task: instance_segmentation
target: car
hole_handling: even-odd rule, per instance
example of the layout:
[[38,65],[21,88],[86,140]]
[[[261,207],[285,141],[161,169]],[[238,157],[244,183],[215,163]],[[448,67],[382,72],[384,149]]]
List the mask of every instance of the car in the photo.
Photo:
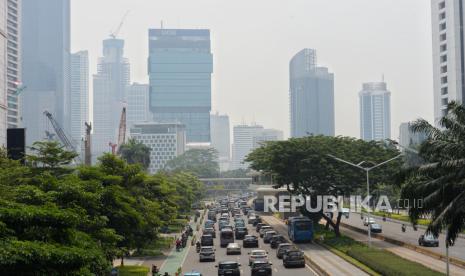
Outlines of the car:
[[262,223],[262,221],[261,217],[256,216],[256,219],[254,220],[252,225],[255,227],[258,223]]
[[261,228],[262,227],[268,224],[264,223],[257,223],[255,227],[256,231],[256,232],[260,232],[259,231]]
[[203,234],[201,237],[201,246],[214,246],[214,240],[212,236],[213,235],[207,234]]
[[229,230],[234,231],[234,230],[233,226],[229,225],[223,225],[220,229],[220,230],[224,230],[228,229]]
[[199,272],[191,271],[193,272],[189,272],[182,274],[185,276],[201,276],[203,275]]
[[203,233],[203,234],[207,234],[212,235],[213,238],[216,238],[216,232],[214,228],[204,228]]
[[349,219],[350,211],[350,209],[348,208],[341,208],[341,212],[343,216],[345,216],[346,219]]
[[220,231],[224,228],[222,227],[229,225],[229,223],[225,221],[219,221],[219,229]]
[[245,235],[249,234],[248,233],[248,229],[244,227],[236,227],[235,230],[235,239],[243,239]]
[[369,217],[371,218],[365,217],[364,220],[364,226],[369,226],[367,225],[376,223],[374,219],[375,218]]
[[243,241],[243,247],[246,248],[251,248],[258,247],[258,238],[256,236],[250,235],[245,235]]
[[277,233],[277,232],[273,230],[269,230],[271,231],[266,231],[264,234],[263,239],[264,243],[270,243],[272,237],[278,234]]
[[204,228],[213,228],[214,230],[215,226],[214,227],[215,223],[215,222],[211,220],[206,220],[204,224]]
[[241,253],[241,248],[239,244],[237,243],[229,243],[226,249],[226,253],[227,255],[238,254],[240,255]]
[[256,216],[254,215],[249,215],[247,219],[248,219],[248,224],[253,224],[256,219]]
[[235,222],[235,227],[245,227],[245,222],[243,220],[239,220]]
[[296,267],[294,266],[301,267],[305,267],[305,261],[304,254],[301,250],[297,250],[293,249],[295,250],[290,250],[286,252],[287,253],[283,255],[283,265],[285,268],[292,267]]
[[286,243],[287,241],[285,237],[281,235],[274,235],[270,240],[270,244],[271,248],[275,249],[282,243]]
[[420,246],[428,246],[437,247],[439,246],[439,242],[438,238],[431,234],[425,234],[420,236],[418,242]]
[[207,261],[215,261],[215,249],[211,246],[203,246],[200,248],[199,255],[199,260],[200,262]]
[[372,233],[382,233],[382,226],[380,224],[374,223],[372,225],[371,223],[369,227],[371,232]]
[[271,226],[265,225],[266,226],[262,226],[259,231],[259,233],[261,238],[263,237],[265,232],[268,231],[273,230],[273,228]]
[[218,268],[218,276],[222,276],[226,275],[231,276],[240,276],[240,268],[241,264],[236,261],[222,261],[218,263],[219,264],[214,266]]
[[258,260],[256,261],[255,261],[250,265],[251,267],[251,275],[254,276],[271,276],[272,274],[272,270],[271,265],[273,264],[268,261]]
[[294,249],[296,249],[295,246],[289,243],[283,243],[279,244],[276,251],[276,255],[278,259],[282,259],[284,254],[288,251]]
[[247,254],[249,254],[249,265],[251,265],[254,261],[261,260],[268,261],[268,252],[264,250],[258,249],[257,250],[253,250]]

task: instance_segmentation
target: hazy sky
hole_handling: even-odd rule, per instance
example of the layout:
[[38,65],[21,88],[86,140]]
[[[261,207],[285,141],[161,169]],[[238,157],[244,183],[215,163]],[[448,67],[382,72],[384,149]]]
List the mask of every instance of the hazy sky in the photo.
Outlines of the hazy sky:
[[422,117],[432,121],[433,112],[430,1],[422,0],[217,0],[72,0],[72,51],[89,50],[91,74],[96,73],[97,59],[101,54],[103,41],[118,25],[126,11],[130,11],[119,36],[126,40],[125,54],[131,64],[131,81],[147,83],[148,28],[160,27],[162,19],[166,28],[209,28],[211,32],[214,66],[212,100],[212,109],[229,115],[232,125],[244,121],[248,123],[254,121],[267,127],[281,129],[289,136],[289,85],[288,66],[290,58],[302,48],[313,48],[317,50],[318,64],[328,67],[335,75],[336,134],[359,137],[359,112],[358,95],[362,82],[379,81],[383,73],[391,93],[392,135],[397,140],[399,123]]

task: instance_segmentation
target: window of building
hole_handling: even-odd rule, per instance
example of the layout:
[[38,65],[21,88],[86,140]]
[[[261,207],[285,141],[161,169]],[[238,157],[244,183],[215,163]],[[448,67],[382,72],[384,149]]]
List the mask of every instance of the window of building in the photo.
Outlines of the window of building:
[[445,1],[443,1],[439,3],[439,8],[440,10],[445,8]]
[[440,20],[445,19],[446,15],[446,13],[445,12],[441,12],[439,15],[439,18]]
[[445,77],[441,77],[441,84],[446,84],[448,81],[447,76],[443,76]]
[[447,61],[447,55],[441,55],[440,58],[440,62],[442,63]]
[[447,50],[447,44],[444,44],[440,45],[440,51],[443,52]]
[[439,26],[439,28],[441,31],[446,29],[446,23],[444,22],[445,23],[441,23]]
[[446,33],[444,33],[440,35],[440,41],[445,41],[447,38]]
[[448,98],[442,98],[441,101],[442,105],[444,106],[448,104]]
[[448,94],[448,87],[442,87],[441,90],[441,94],[444,95]]
[[441,70],[440,68],[441,73],[447,73],[447,65],[443,66],[441,66]]

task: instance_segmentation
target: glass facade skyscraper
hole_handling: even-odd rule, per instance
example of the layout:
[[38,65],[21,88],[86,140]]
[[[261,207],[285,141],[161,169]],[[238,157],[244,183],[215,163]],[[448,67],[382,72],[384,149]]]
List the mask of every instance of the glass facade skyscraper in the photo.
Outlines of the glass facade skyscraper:
[[364,83],[362,91],[359,92],[360,108],[360,131],[361,139],[368,141],[374,140],[379,141],[391,138],[390,93],[387,89],[387,84],[384,82],[373,82],[371,83]]
[[211,83],[211,75],[213,71],[213,59],[211,51],[210,31],[205,29],[150,29],[149,34],[149,55],[148,66],[150,86],[150,109],[156,122],[173,123],[180,123],[186,126],[187,142],[210,142]]
[[294,56],[290,62],[290,103],[291,137],[301,137],[311,135],[319,135],[334,136],[335,132],[334,101],[334,75],[328,71],[326,67],[317,67],[316,56],[316,51],[313,49],[303,49]]

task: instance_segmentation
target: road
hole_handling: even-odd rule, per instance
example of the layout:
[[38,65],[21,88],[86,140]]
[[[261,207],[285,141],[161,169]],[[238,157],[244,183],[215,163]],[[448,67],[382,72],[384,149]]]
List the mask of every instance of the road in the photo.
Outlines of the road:
[[[376,222],[382,226],[383,234],[385,236],[408,243],[415,245],[418,245],[418,239],[421,234],[424,234],[424,229],[418,228],[418,231],[414,231],[410,224],[407,226],[407,230],[405,233],[401,231],[401,224],[396,222],[390,221],[383,222],[382,219],[375,218]],[[449,248],[449,252],[450,256],[458,259],[465,260],[465,239],[461,238],[458,238],[454,246]],[[363,222],[359,214],[351,213],[349,219],[343,218],[341,222],[364,229],[368,229],[363,224]],[[445,255],[446,251],[444,241],[445,237],[442,233],[439,238],[439,247],[431,247],[425,248],[434,252]]]
[[[217,268],[214,266],[220,261],[230,260],[237,261],[241,264],[241,275],[252,275],[248,263],[248,255],[247,253],[257,248],[242,248],[242,255],[226,255],[226,248],[221,248],[219,236],[218,225],[216,225],[217,233],[215,240],[214,240],[216,260],[215,262],[204,262],[200,263],[198,254],[195,249],[195,246],[190,248],[186,258],[182,267],[183,273],[194,271],[200,272],[205,276],[212,276],[217,275]],[[300,276],[317,275],[310,267],[300,268],[284,268],[282,261],[276,257],[276,250],[271,248],[269,244],[264,244],[262,239],[259,237],[259,249],[263,249],[269,252],[269,257],[270,261],[273,265],[273,274],[278,276],[292,274],[292,276]],[[251,225],[246,225],[250,234],[259,236]],[[242,246],[242,240],[238,240],[237,243]],[[230,224],[233,224],[232,220]],[[247,219],[245,219],[246,223]]]

